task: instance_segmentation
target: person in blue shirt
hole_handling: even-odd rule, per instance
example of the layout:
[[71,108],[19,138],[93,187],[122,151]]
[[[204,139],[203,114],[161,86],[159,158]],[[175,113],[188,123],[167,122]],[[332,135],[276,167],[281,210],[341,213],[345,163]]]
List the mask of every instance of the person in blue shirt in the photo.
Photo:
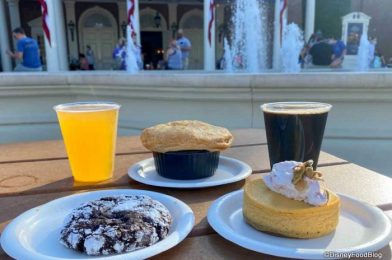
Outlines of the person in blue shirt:
[[340,68],[342,65],[346,51],[346,46],[342,40],[338,40],[334,38],[333,37],[330,41],[331,46],[332,44],[333,53],[332,58],[332,62],[330,65],[331,68]]
[[167,64],[166,69],[171,70],[179,70],[183,69],[183,65],[182,63],[183,59],[182,55],[183,55],[180,48],[177,44],[177,40],[173,40],[169,43],[169,47],[167,51],[166,52],[165,60]]
[[180,48],[182,53],[182,65],[184,70],[188,69],[189,63],[189,57],[191,49],[192,48],[190,40],[184,36],[184,33],[182,29],[179,29],[177,33],[177,44]]
[[126,39],[122,37],[122,38],[119,39],[118,43],[113,51],[112,56],[115,62],[115,66],[114,69],[117,70],[126,70],[126,54],[127,56],[126,49]]
[[42,71],[42,67],[40,57],[40,53],[37,41],[34,39],[27,37],[23,29],[21,28],[17,28],[13,30],[13,36],[17,41],[17,49],[14,53],[8,49],[7,53],[8,55],[18,61],[20,61],[15,68],[14,71],[21,72],[33,72]]

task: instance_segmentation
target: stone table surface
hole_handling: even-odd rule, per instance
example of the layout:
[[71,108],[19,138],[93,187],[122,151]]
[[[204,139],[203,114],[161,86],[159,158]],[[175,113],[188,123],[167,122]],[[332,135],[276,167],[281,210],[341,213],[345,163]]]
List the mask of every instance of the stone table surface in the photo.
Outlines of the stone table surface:
[[[235,139],[232,147],[222,154],[244,161],[251,166],[253,174],[245,180],[232,184],[209,188],[185,190],[155,187],[142,184],[130,179],[127,174],[128,168],[135,163],[141,160],[152,157],[151,153],[143,147],[138,136],[124,137],[119,137],[116,152],[114,176],[111,180],[95,184],[74,183],[71,174],[63,142],[59,141],[48,141],[8,144],[0,145],[0,232],[16,217],[27,210],[55,199],[76,193],[102,189],[139,189],[155,191],[173,196],[187,203],[192,209],[195,215],[195,226],[186,239],[173,248],[154,257],[156,259],[278,259],[280,258],[250,251],[224,239],[211,228],[206,217],[208,208],[214,200],[225,194],[242,188],[247,181],[255,178],[259,178],[270,170],[267,142],[264,131],[259,129],[239,129],[233,131]],[[392,218],[392,179],[321,151],[318,169],[323,172],[326,185],[332,190],[349,195],[378,207]],[[391,259],[391,243],[378,251],[383,255],[382,259]],[[0,247],[0,259],[12,259],[3,251]]]

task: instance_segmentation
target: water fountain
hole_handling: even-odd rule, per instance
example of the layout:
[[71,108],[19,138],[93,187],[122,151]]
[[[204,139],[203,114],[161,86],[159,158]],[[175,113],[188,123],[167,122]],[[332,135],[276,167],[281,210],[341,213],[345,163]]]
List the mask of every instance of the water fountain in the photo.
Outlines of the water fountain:
[[284,27],[282,38],[282,46],[280,51],[281,53],[281,64],[283,72],[292,73],[296,73],[300,72],[301,68],[299,61],[299,56],[304,45],[304,41],[303,34],[302,30],[296,24],[292,23]]
[[369,68],[369,51],[370,43],[368,39],[368,36],[364,33],[363,32],[360,40],[360,44],[358,50],[357,62],[357,66],[358,70],[363,71],[367,71]]
[[132,37],[130,37],[131,33],[129,26],[128,27],[128,34],[129,36],[127,38],[127,48],[126,65],[126,69],[128,73],[133,74],[137,73],[139,70],[136,57],[135,55],[136,51],[136,47],[134,44]]
[[[235,71],[243,70],[249,72],[260,72],[267,69],[267,50],[266,27],[264,9],[257,0],[237,0],[234,9],[234,13],[232,21],[233,25],[233,31],[231,39],[231,46],[225,44],[225,55],[228,54],[228,57],[225,56],[226,64],[232,64],[231,68]],[[227,65],[225,69],[229,69]]]
[[233,59],[230,47],[226,38],[224,40],[224,69],[225,69],[227,73],[228,71],[229,73],[233,72]]

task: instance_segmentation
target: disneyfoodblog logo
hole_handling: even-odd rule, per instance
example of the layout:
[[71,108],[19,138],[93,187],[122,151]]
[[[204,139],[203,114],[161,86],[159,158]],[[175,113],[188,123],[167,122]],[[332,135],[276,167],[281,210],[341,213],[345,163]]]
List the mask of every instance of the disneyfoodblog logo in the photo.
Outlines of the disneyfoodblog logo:
[[376,258],[381,259],[382,257],[382,253],[378,252],[364,252],[360,253],[356,252],[339,252],[329,251],[325,251],[324,253],[324,257],[329,258],[342,258],[346,259],[357,258]]

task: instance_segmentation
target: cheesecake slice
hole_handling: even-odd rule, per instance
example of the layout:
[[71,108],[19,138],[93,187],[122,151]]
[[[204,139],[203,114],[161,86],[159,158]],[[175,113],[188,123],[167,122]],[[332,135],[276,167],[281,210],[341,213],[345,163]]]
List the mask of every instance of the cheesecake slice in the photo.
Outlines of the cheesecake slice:
[[339,197],[333,192],[326,190],[328,198],[328,202],[324,205],[320,206],[314,206],[304,202],[291,199],[271,190],[267,187],[262,179],[256,179],[246,184],[244,189],[243,214],[246,222],[258,230],[272,233],[288,237],[299,238],[314,238],[326,235],[334,231],[338,223],[340,202]]

